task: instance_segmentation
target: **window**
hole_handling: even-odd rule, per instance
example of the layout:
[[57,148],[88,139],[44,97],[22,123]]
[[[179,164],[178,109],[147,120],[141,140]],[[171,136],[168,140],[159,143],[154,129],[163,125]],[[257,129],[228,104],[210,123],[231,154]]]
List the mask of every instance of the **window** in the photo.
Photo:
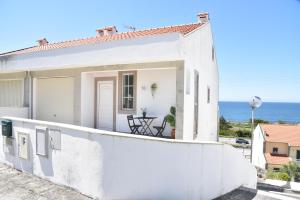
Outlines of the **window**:
[[272,151],[273,154],[278,154],[278,148],[276,147],[274,147]]
[[23,105],[23,80],[0,80],[0,107],[22,107]]
[[136,90],[136,72],[134,71],[130,71],[132,72],[120,72],[119,75],[119,113],[131,114],[135,114],[132,112],[135,112]]
[[278,168],[273,168],[274,173],[275,172],[279,172],[281,170]]
[[207,103],[210,103],[210,94],[211,96],[210,91],[210,87],[207,87]]
[[300,160],[300,150],[297,150],[296,153],[296,160]]
[[133,102],[134,98],[133,94],[134,82],[133,84],[134,75],[132,74],[123,74],[122,80],[123,79],[122,96],[122,109],[126,110],[129,109],[129,110],[133,109]]

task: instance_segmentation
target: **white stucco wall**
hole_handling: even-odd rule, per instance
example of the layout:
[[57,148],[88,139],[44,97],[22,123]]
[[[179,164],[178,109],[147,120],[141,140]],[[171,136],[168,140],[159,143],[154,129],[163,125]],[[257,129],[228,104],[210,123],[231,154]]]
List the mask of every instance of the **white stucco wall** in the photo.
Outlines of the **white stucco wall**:
[[[184,139],[193,139],[194,111],[194,70],[199,71],[199,100],[198,134],[196,138],[197,140],[208,141],[217,141],[218,123],[218,112],[219,90],[219,78],[216,57],[212,61],[212,48],[214,45],[210,23],[208,23],[192,32],[182,38],[183,45],[182,54],[184,56],[185,66],[185,85],[190,84],[190,91],[189,95],[185,86],[184,109],[184,129],[188,134],[184,134]],[[210,103],[207,103],[207,88],[210,87]],[[190,77],[188,81],[187,77]]]
[[[13,154],[3,152],[4,148],[0,148],[0,161],[13,166],[21,171],[25,171],[50,180],[54,182],[72,187],[85,194],[102,199],[212,199],[230,191],[242,185],[251,188],[256,188],[256,170],[233,147],[223,144],[211,142],[187,142],[115,133],[70,125],[12,118],[7,118],[13,121]],[[61,131],[61,150],[48,149],[49,153],[47,157],[36,155],[36,139],[35,126],[41,126]],[[29,135],[29,160],[18,159],[17,148],[18,144],[16,138],[19,131]],[[0,146],[3,146],[4,137],[0,137]]]
[[28,116],[29,108],[27,107],[0,107],[0,117],[7,116],[8,116],[8,115],[13,117],[28,118]]
[[[169,108],[176,105],[176,68],[161,69],[153,69],[137,70],[137,104],[136,106],[137,112],[135,116],[142,116],[141,108],[147,108],[147,116],[153,116],[157,117],[150,126],[161,125],[163,119],[169,112]],[[116,90],[117,95],[116,108],[116,131],[125,132],[130,132],[127,121],[126,114],[120,114],[118,111],[118,92],[118,71],[107,71],[105,72],[94,72],[82,73],[82,96],[81,101],[82,105],[81,112],[82,122],[82,126],[90,127],[94,127],[94,110],[95,92],[94,88],[95,82],[95,78],[100,77],[116,77],[117,81],[116,82],[117,85]],[[150,87],[154,83],[156,83],[158,87],[153,97]],[[171,129],[168,124],[164,133],[166,135],[170,135]],[[156,134],[155,130],[152,131]]]
[[263,169],[265,169],[266,165],[266,160],[264,154],[264,141],[265,141],[261,127],[258,125],[257,125],[253,133],[253,147],[252,160],[252,164]]

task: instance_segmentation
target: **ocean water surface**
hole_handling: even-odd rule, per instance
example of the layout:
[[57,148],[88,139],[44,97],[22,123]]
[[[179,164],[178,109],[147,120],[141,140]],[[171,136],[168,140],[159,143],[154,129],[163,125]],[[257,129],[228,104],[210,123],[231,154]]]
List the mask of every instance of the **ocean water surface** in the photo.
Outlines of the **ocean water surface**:
[[[300,103],[286,103],[264,102],[260,108],[255,111],[255,118],[263,119],[272,122],[278,122],[279,120],[291,123],[300,123]],[[222,101],[219,102],[220,114],[224,116],[226,120],[239,122],[243,122],[248,121],[251,117],[251,110],[248,102],[226,102]]]

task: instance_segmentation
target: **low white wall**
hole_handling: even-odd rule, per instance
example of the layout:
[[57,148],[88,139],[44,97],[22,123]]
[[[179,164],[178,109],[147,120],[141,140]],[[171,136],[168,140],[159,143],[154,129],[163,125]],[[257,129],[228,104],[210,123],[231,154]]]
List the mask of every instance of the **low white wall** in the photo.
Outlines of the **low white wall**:
[[[11,153],[4,153],[2,146],[0,152],[0,161],[7,163],[20,170],[29,172],[57,183],[72,187],[87,195],[104,199],[212,199],[228,192],[242,185],[251,188],[256,188],[256,170],[231,146],[213,142],[209,143],[199,142],[187,142],[109,132],[70,125],[15,118],[5,118],[13,121],[13,145]],[[36,135],[35,126],[42,126],[53,129],[61,130],[61,150],[48,149],[48,157],[36,155]],[[29,137],[29,160],[24,160],[18,157],[17,146],[17,139],[18,132],[28,133]],[[0,145],[8,145],[3,143],[5,137],[0,137]]]
[[0,107],[0,117],[7,116],[17,117],[22,118],[28,118],[28,116],[29,108],[27,107]]

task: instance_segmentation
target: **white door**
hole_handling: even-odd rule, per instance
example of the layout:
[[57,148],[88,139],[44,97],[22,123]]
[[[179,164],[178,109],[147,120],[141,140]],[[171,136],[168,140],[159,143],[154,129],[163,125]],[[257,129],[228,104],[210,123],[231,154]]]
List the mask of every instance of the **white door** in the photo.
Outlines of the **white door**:
[[70,77],[63,77],[59,78],[41,78],[36,80],[36,91],[35,98],[36,114],[35,118],[39,120],[49,121],[56,122],[72,124],[74,123],[74,78]]
[[98,129],[107,130],[113,130],[114,120],[114,107],[113,109],[114,103],[114,85],[113,81],[98,81],[97,86],[97,127]]

